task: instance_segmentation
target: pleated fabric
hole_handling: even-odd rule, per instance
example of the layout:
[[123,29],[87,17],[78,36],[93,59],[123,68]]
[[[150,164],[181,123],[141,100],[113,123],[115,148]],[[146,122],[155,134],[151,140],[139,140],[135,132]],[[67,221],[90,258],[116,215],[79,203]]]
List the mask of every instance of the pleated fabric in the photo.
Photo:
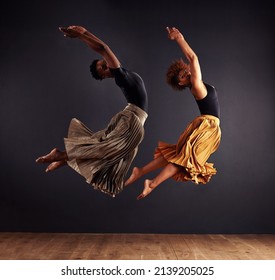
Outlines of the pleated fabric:
[[123,111],[119,112],[112,118],[106,129],[94,133],[80,121],[76,118],[72,119],[69,126],[68,137],[64,138],[65,148],[69,159],[67,164],[85,178],[87,183],[92,185],[94,189],[99,190],[114,197],[122,191],[124,186],[124,179],[129,168],[138,151],[138,146],[144,138],[144,130],[143,126],[148,114],[138,107],[132,104],[128,104]]
[[182,166],[182,171],[172,177],[177,181],[192,181],[197,184],[201,183],[205,184],[210,181],[211,177],[216,174],[217,171],[214,167],[213,163],[208,163],[207,161],[211,154],[217,150],[220,144],[221,138],[220,120],[216,117],[211,115],[201,115],[193,120],[179,137],[177,144],[170,144],[163,142],[159,142],[158,146],[155,151],[154,158],[162,156],[169,162]]

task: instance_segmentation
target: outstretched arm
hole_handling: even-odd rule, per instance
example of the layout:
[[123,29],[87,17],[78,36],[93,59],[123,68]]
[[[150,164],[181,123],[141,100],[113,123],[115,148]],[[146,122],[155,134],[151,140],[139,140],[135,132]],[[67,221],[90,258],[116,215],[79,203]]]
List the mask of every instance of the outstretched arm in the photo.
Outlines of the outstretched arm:
[[201,70],[198,58],[194,51],[192,49],[187,42],[182,34],[177,28],[173,27],[171,28],[167,27],[168,37],[171,40],[175,40],[184,54],[188,61],[189,61],[191,74],[191,82],[192,86],[191,90],[196,99],[200,99],[204,98],[207,94],[207,91],[203,83]]
[[84,42],[85,43],[92,49],[101,55],[107,63],[110,68],[117,68],[121,65],[119,61],[108,45],[84,28],[80,26],[70,26],[68,27],[60,27],[59,30],[64,33],[64,36],[72,38],[77,38]]

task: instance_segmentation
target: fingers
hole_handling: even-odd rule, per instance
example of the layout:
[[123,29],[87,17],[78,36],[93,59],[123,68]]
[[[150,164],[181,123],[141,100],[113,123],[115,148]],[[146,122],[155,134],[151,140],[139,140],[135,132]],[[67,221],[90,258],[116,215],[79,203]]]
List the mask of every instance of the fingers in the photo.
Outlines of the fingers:
[[67,33],[71,31],[71,30],[75,30],[76,28],[76,26],[71,26],[67,27],[59,27],[59,30],[65,33]]
[[63,33],[64,37],[67,37],[68,34],[66,33],[68,33],[67,28],[63,27],[59,27],[59,30]]
[[167,29],[168,33],[171,33],[173,31],[178,31],[178,29],[174,27],[166,27],[166,31]]
[[178,40],[182,38],[183,38],[183,36],[179,30],[177,28],[173,27],[169,28],[171,27],[166,27],[166,29],[168,33],[168,38],[171,40]]
[[84,34],[86,31],[86,29],[80,26],[79,26],[71,25],[73,26],[63,27],[59,27],[59,30],[64,33],[64,35],[65,37],[69,37],[73,38],[78,37],[79,34]]
[[168,37],[170,40],[174,40],[176,38],[177,34],[178,33],[179,33],[178,29],[174,28],[176,27],[173,27],[169,28],[171,27],[166,27],[166,29],[168,33]]
[[78,31],[76,26],[70,26],[68,27],[59,27],[59,29],[62,33],[63,32],[64,37],[67,37],[74,38],[78,37],[79,33],[79,31]]
[[59,27],[59,30],[64,33],[68,33],[69,29],[70,28],[64,27]]

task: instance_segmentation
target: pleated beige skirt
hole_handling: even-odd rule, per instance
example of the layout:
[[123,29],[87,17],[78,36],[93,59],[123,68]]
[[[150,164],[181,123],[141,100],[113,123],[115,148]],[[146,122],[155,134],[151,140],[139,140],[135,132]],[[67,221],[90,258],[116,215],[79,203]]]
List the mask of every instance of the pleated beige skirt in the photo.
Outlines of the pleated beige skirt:
[[177,181],[192,181],[197,184],[201,183],[205,184],[210,181],[211,177],[217,173],[216,169],[214,167],[213,163],[208,163],[207,161],[211,154],[215,152],[218,148],[221,140],[221,136],[220,121],[217,117],[209,115],[201,115],[192,121],[181,135],[178,140],[177,144],[171,144],[160,142],[155,152],[154,156],[155,158],[162,156],[169,162],[182,166],[182,171],[174,176],[172,177]]
[[128,104],[123,111],[119,112],[112,118],[106,129],[94,133],[80,121],[76,119],[72,119],[70,124],[67,138],[64,138],[65,148],[69,159],[67,164],[85,178],[87,183],[92,185],[96,189],[101,191],[114,197],[122,191],[124,186],[124,179],[129,168],[138,151],[138,146],[144,138],[144,123],[147,117],[147,113],[138,107],[132,104]]

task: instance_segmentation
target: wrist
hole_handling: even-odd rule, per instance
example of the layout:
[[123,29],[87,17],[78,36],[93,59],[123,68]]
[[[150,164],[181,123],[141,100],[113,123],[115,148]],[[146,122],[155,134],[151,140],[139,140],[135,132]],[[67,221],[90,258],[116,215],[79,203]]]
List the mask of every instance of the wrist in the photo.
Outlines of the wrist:
[[181,34],[180,36],[178,36],[174,39],[178,42],[183,41],[185,40],[183,36]]

